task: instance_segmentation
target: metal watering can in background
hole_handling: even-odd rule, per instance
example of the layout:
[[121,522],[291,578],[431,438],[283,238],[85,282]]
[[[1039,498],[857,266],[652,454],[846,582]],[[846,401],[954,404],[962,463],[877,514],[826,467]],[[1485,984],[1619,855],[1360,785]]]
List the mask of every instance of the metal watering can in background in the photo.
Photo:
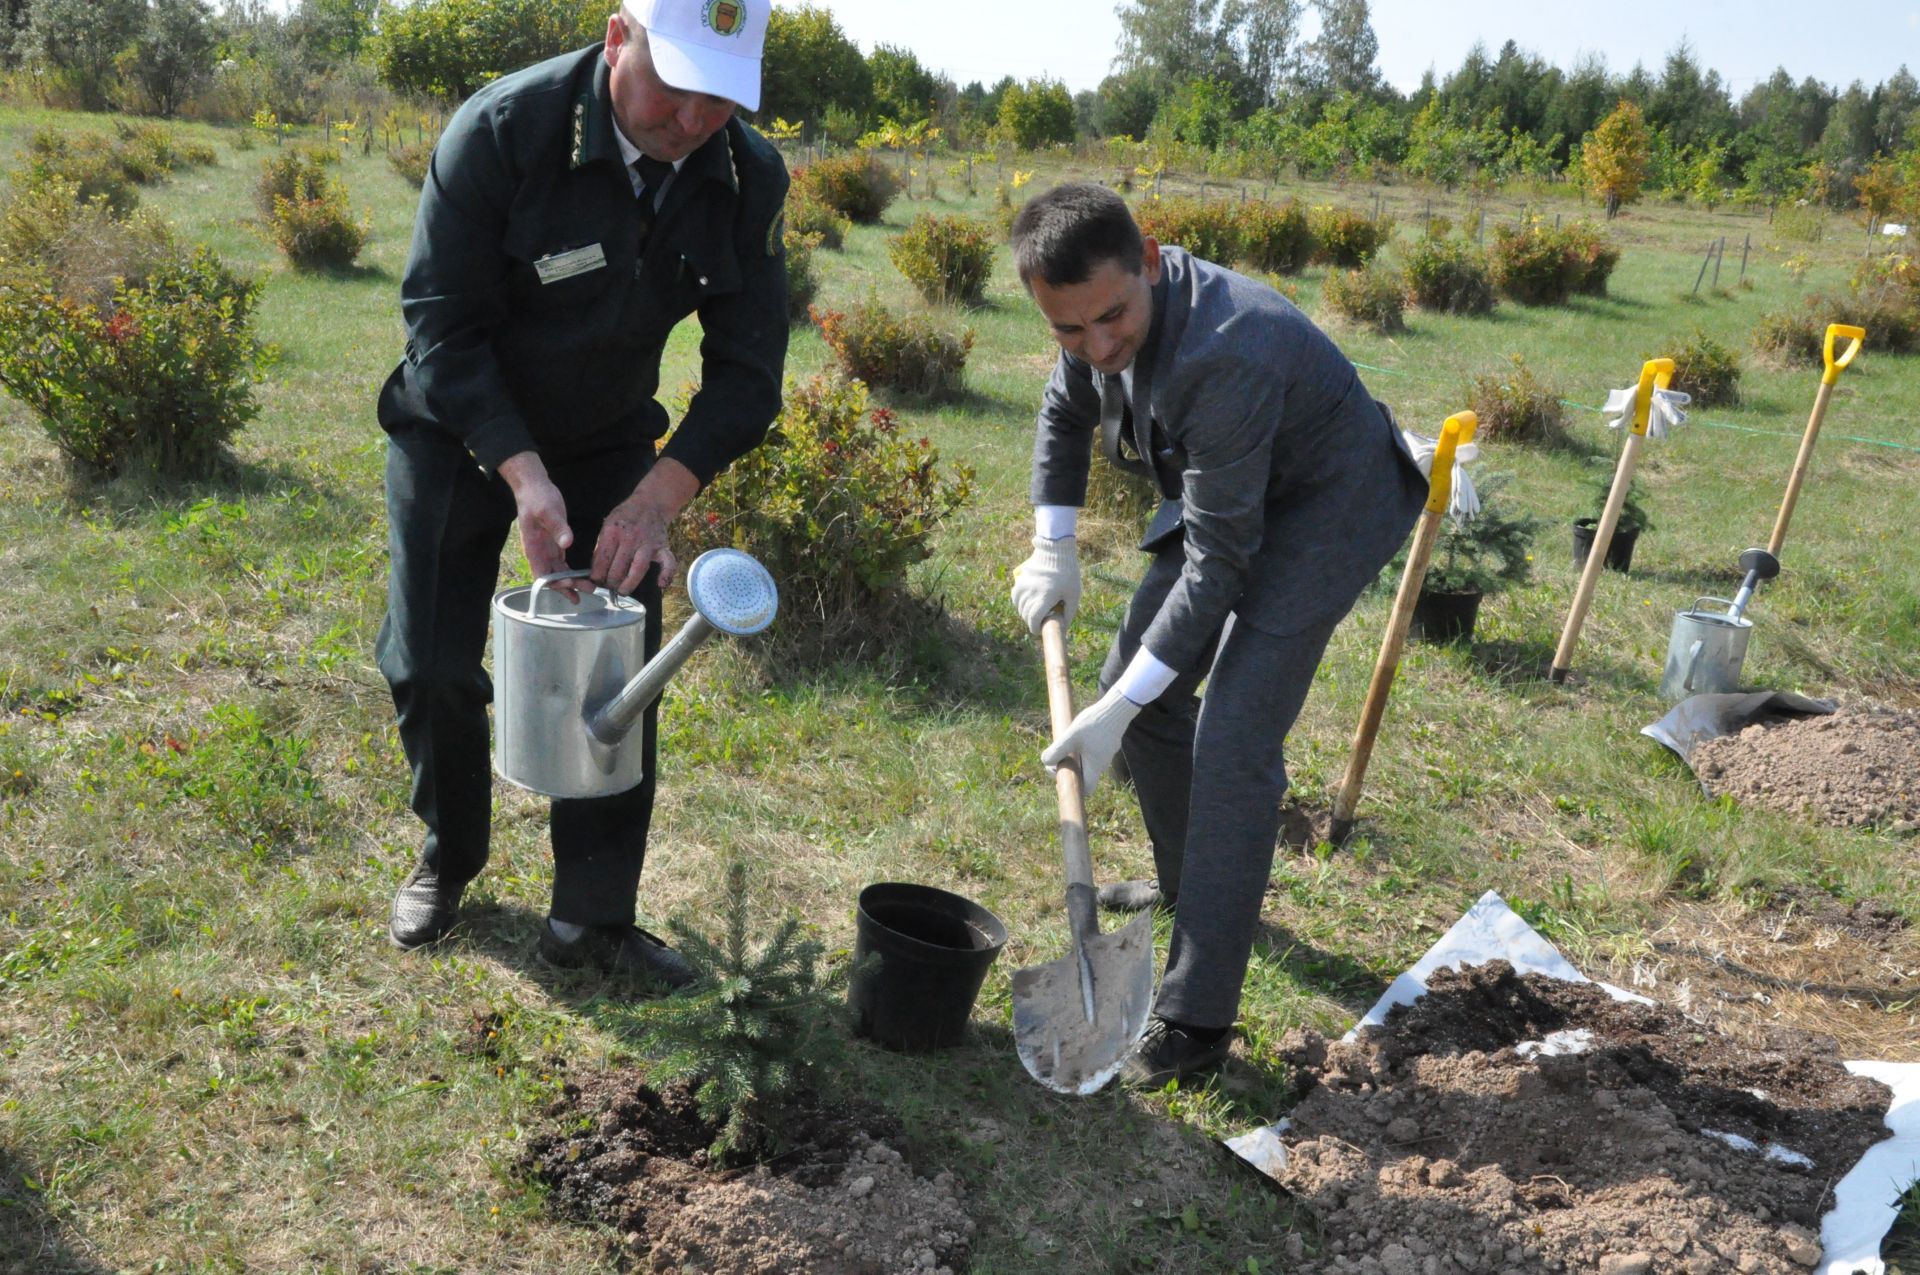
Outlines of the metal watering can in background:
[[[1742,666],[1754,623],[1743,614],[1759,582],[1776,577],[1780,567],[1778,559],[1765,549],[1752,548],[1741,554],[1737,565],[1747,573],[1735,599],[1700,596],[1689,610],[1676,612],[1660,690],[1662,697],[1672,702],[1696,694],[1733,692],[1739,688]],[[1700,610],[1702,602],[1726,603],[1728,610],[1723,613]]]
[[496,737],[494,770],[512,784],[549,796],[571,798],[606,796],[630,790],[646,776],[639,741],[627,744],[627,734],[694,650],[716,631],[742,636],[763,631],[775,618],[779,599],[773,578],[757,560],[735,549],[714,549],[699,556],[686,574],[686,590],[696,613],[650,662],[645,659],[645,605],[598,588],[572,602],[554,584],[587,576],[586,570],[557,573],[497,593],[492,601]]

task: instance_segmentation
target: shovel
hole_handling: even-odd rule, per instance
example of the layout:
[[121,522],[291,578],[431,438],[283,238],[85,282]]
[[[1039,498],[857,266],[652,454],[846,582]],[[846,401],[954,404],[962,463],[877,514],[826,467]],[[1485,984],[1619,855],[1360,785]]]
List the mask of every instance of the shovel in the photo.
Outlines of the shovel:
[[[1797,500],[1806,477],[1815,445],[1833,388],[1839,377],[1859,353],[1866,334],[1860,326],[1831,323],[1826,330],[1823,347],[1824,368],[1820,386],[1770,539],[1767,551],[1776,557],[1780,554]],[[1850,343],[1837,358],[1835,352],[1836,339],[1846,337]]]
[[1653,389],[1666,389],[1674,374],[1675,364],[1671,358],[1648,359],[1641,372],[1632,417],[1611,488],[1599,522],[1550,671],[1550,681],[1558,685],[1567,682],[1574,651],[1590,607],[1602,568],[1631,484],[1638,457],[1648,429]]
[[1477,415],[1470,410],[1447,417],[1431,463],[1429,498],[1417,527],[1368,690],[1349,763],[1333,804],[1329,840],[1335,845],[1344,845],[1354,829],[1356,807],[1417,602],[1443,518],[1452,497],[1452,469],[1457,448],[1471,441],[1477,428]]
[[[1079,761],[1070,757],[1055,770],[1066,881],[1066,906],[1071,937],[1071,951],[1053,962],[1014,971],[1012,982],[1015,1045],[1027,1073],[1055,1092],[1084,1095],[1096,1092],[1116,1074],[1145,1027],[1153,992],[1154,957],[1150,913],[1144,911],[1113,935],[1099,932]],[[1062,622],[1057,612],[1044,621],[1041,635],[1046,667],[1052,734],[1057,738],[1068,730],[1074,715]]]

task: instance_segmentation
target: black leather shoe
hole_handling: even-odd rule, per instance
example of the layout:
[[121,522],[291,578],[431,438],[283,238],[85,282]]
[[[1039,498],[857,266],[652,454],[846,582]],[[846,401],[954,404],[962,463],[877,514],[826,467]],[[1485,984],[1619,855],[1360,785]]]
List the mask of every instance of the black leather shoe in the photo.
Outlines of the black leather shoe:
[[1141,1038],[1123,1064],[1120,1074],[1121,1082],[1137,1088],[1160,1089],[1170,1080],[1184,1080],[1216,1068],[1228,1057],[1233,1037],[1231,1028],[1220,1030],[1217,1036],[1205,1029],[1192,1028],[1153,1014]]
[[672,991],[684,990],[697,980],[687,961],[658,937],[635,925],[587,927],[581,937],[565,941],[554,931],[551,916],[542,921],[538,942],[538,953],[548,964],[567,969],[591,968],[607,974],[643,978]]
[[398,888],[391,904],[389,931],[390,940],[401,949],[412,949],[440,941],[454,926],[464,885],[445,883],[433,870],[419,864]]
[[1171,911],[1175,903],[1161,890],[1157,879],[1116,882],[1100,887],[1097,892],[1097,903],[1102,910],[1123,913],[1137,912],[1152,908]]

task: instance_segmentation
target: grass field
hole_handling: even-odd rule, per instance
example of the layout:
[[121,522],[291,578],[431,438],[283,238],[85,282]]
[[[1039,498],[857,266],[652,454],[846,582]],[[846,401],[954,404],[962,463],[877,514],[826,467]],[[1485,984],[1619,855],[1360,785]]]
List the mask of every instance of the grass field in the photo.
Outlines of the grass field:
[[[387,901],[418,845],[387,693],[370,656],[386,578],[376,391],[402,346],[397,297],[415,196],[379,156],[348,155],[342,172],[377,236],[350,275],[296,276],[251,224],[250,186],[261,157],[206,129],[220,160],[144,193],[182,232],[268,278],[259,326],[281,348],[233,479],[186,486],[76,478],[15,402],[0,409],[0,1271],[612,1271],[629,1267],[618,1238],[550,1219],[514,1159],[570,1069],[635,1064],[632,1009],[591,981],[557,978],[531,958],[548,882],[543,800],[500,788],[492,866],[469,893],[462,932],[436,952],[400,955],[384,938]],[[1278,1114],[1273,1042],[1291,1025],[1343,1030],[1483,889],[1496,888],[1587,971],[1749,1027],[1777,1023],[1831,1032],[1849,1056],[1920,1061],[1920,946],[1906,929],[1868,948],[1830,929],[1792,941],[1781,919],[1810,900],[1874,900],[1920,920],[1915,842],[1706,803],[1684,767],[1635,732],[1665,711],[1655,692],[1673,610],[1727,589],[1738,550],[1766,540],[1818,375],[1747,367],[1740,407],[1709,410],[1645,455],[1654,531],[1641,539],[1633,576],[1603,580],[1568,687],[1543,680],[1575,581],[1562,526],[1585,508],[1591,457],[1488,446],[1482,468],[1514,471],[1517,499],[1546,519],[1533,584],[1489,601],[1472,648],[1410,648],[1375,756],[1356,843],[1277,860],[1232,1066],[1216,1084],[1179,1093],[1058,1099],[1026,1080],[1010,1048],[1008,974],[1059,954],[1064,936],[1039,656],[1006,601],[1007,573],[1025,552],[1030,424],[1052,346],[1001,254],[986,307],[950,317],[977,332],[967,397],[951,407],[901,406],[909,428],[978,469],[977,493],[914,576],[938,622],[872,634],[832,661],[802,664],[716,643],[692,662],[664,701],[661,799],[641,905],[657,921],[710,900],[732,854],[754,864],[761,912],[799,912],[835,950],[850,947],[855,894],[876,879],[955,888],[996,911],[1013,935],[983,993],[968,1046],[921,1059],[858,1048],[843,1083],[897,1111],[921,1160],[962,1174],[980,1225],[974,1272],[1269,1271],[1299,1218],[1210,1141]],[[1404,424],[1434,432],[1471,377],[1503,369],[1515,353],[1573,404],[1574,436],[1601,464],[1616,444],[1590,407],[1695,327],[1741,349],[1760,313],[1845,280],[1863,251],[1860,226],[1837,219],[1819,244],[1779,238],[1762,214],[1635,206],[1611,230],[1626,252],[1607,297],[1474,319],[1411,315],[1394,338],[1328,325]],[[1911,532],[1920,458],[1920,376],[1913,361],[1868,354],[1840,381],[1777,581],[1759,595],[1752,684],[1920,708],[1920,555]],[[1289,747],[1296,793],[1321,802],[1339,778],[1386,611],[1385,594],[1367,597],[1336,637]],[[987,210],[993,179],[983,167],[977,196],[946,174],[942,199],[903,201],[823,262],[825,301],[911,296],[885,257],[886,238],[922,208]],[[1094,560],[1072,650],[1084,693],[1141,565],[1123,526],[1087,536]],[[1089,813],[1098,876],[1143,876],[1151,863],[1129,797],[1105,784]],[[1313,186],[1308,199],[1387,207],[1415,234],[1427,207],[1467,222],[1465,200],[1419,189]],[[0,156],[44,123],[102,128],[102,120],[0,110]],[[1688,297],[1707,240],[1731,237],[1720,288]],[[788,369],[806,375],[826,360],[817,334],[796,329]],[[695,333],[680,332],[663,384],[697,373]],[[467,1047],[470,1024],[493,1013],[503,1025],[497,1057]],[[1318,317],[1319,267],[1302,278],[1300,303]],[[1594,213],[1559,197],[1534,205],[1546,217]],[[1494,198],[1489,222],[1522,215],[1522,200]]]

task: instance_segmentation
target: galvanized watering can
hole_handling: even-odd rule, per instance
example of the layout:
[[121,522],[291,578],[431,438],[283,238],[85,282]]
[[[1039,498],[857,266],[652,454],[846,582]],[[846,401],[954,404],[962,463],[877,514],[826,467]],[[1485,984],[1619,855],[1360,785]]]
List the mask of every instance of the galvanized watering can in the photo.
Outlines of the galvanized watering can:
[[[1729,693],[1737,690],[1753,624],[1743,614],[1759,582],[1778,575],[1779,560],[1766,550],[1755,548],[1744,551],[1737,564],[1748,573],[1735,599],[1700,596],[1689,609],[1676,612],[1659,693],[1670,702],[1703,693]],[[1726,612],[1703,611],[1702,603],[1725,603]]]
[[646,776],[639,740],[627,743],[629,731],[695,649],[716,631],[736,635],[757,634],[773,622],[778,606],[777,588],[768,571],[752,557],[737,550],[714,549],[699,556],[686,574],[687,593],[696,613],[650,662],[645,659],[645,606],[601,588],[580,593],[576,604],[554,585],[589,575],[585,570],[558,573],[497,593],[492,601],[496,737],[495,772],[511,783],[551,797],[604,797],[633,788]]

